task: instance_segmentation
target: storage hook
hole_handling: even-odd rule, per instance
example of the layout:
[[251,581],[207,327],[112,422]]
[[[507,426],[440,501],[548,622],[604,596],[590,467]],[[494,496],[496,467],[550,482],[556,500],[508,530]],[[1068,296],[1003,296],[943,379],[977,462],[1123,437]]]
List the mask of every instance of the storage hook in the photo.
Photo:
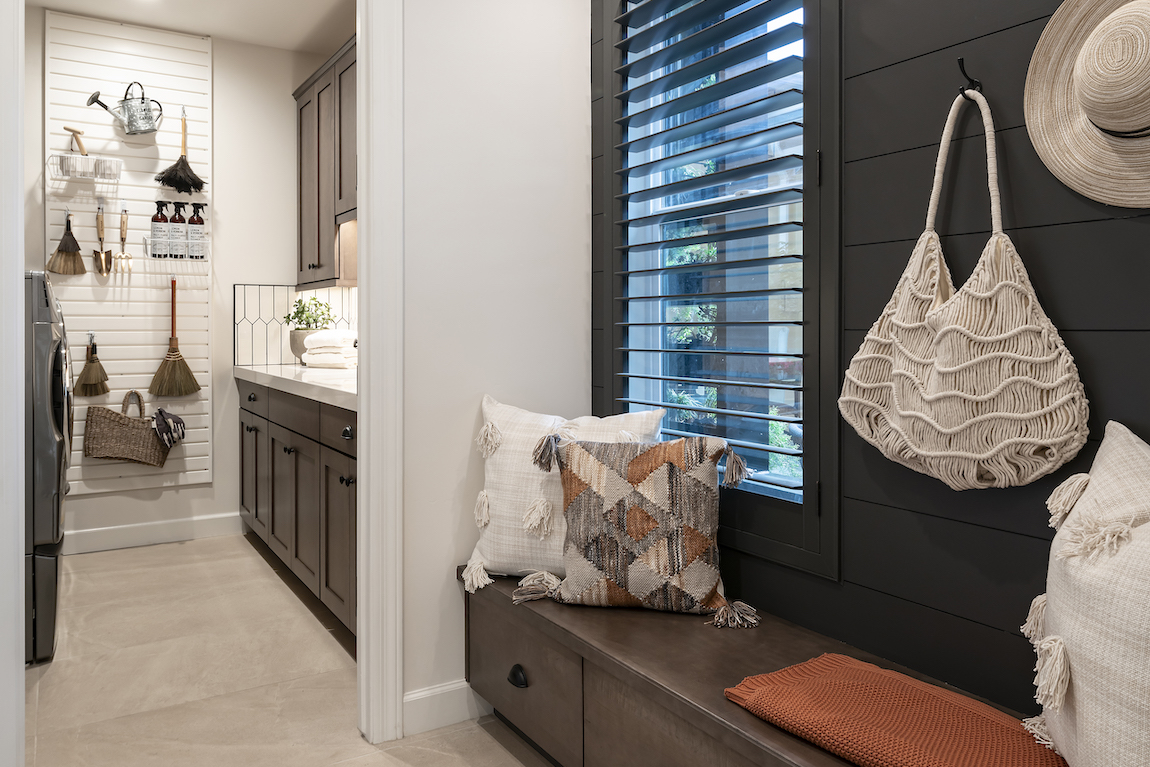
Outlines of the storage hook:
[[974,101],[970,97],[966,95],[966,90],[974,90],[980,93],[983,91],[982,81],[972,78],[966,71],[963,57],[958,57],[958,64],[961,73],[968,81],[966,85],[959,87],[959,92],[962,97],[969,101]]

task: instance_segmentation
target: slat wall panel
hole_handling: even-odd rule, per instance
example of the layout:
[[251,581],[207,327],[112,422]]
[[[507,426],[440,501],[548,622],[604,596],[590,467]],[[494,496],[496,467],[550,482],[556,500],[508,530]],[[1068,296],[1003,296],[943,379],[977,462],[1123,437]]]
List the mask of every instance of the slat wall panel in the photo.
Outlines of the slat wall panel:
[[[1083,198],[1057,181],[1036,156],[1024,124],[1021,95],[1033,47],[1059,0],[942,0],[930,4],[899,0],[843,3],[844,89],[843,282],[841,366],[845,366],[888,299],[923,227],[938,142],[948,107],[962,81],[954,59],[964,55],[969,73],[981,79],[999,127],[998,143],[1005,226],[1018,247],[1042,301],[1078,364],[1091,405],[1090,441],[1073,461],[1052,475],[1022,488],[958,492],[890,461],[843,425],[841,441],[843,580],[832,583],[725,548],[722,574],[729,590],[763,608],[1028,714],[1038,712],[1033,699],[1033,652],[1019,632],[1031,597],[1043,590],[1050,537],[1044,499],[1069,474],[1088,470],[1110,419],[1121,421],[1143,436],[1150,435],[1144,382],[1150,374],[1150,325],[1140,287],[1150,276],[1144,253],[1150,220],[1145,211],[1111,208]],[[969,276],[990,232],[982,129],[974,110],[966,110],[953,147],[937,225],[957,284]]]
[[[46,234],[53,248],[63,233],[66,209],[74,214],[73,231],[82,247],[87,274],[51,277],[63,307],[76,376],[84,366],[88,331],[96,332],[100,359],[109,375],[110,394],[76,400],[73,461],[67,475],[74,495],[210,483],[212,479],[211,378],[211,262],[146,258],[146,244],[156,199],[210,202],[207,195],[179,195],[156,184],[153,176],[179,158],[181,104],[188,109],[188,160],[210,187],[212,162],[211,145],[212,64],[210,39],[47,11],[45,28],[45,156],[68,150],[70,138],[63,125],[82,129],[89,154],[123,159],[124,167],[119,183],[61,182],[45,168]],[[187,431],[184,443],[172,450],[163,468],[83,457],[87,406],[102,405],[118,411],[124,394],[133,389],[142,392],[146,414],[161,406],[184,419]],[[167,350],[170,333],[170,274],[178,279],[177,333],[181,352],[203,390],[189,398],[151,398],[146,389]],[[142,81],[147,97],[163,103],[165,116],[157,134],[127,137],[104,110],[84,104],[92,91],[101,90],[101,99],[114,110],[130,81]],[[96,196],[105,196],[105,248],[118,253],[120,199],[129,211],[128,252],[133,255],[133,273],[101,277],[92,270],[91,251],[97,248],[95,218]]]

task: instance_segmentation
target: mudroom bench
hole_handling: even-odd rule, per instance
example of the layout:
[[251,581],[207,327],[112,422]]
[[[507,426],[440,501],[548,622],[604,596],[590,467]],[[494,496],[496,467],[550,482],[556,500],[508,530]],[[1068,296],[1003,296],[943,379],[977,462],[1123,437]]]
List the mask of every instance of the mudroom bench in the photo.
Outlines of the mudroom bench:
[[851,764],[754,716],[725,698],[723,688],[734,686],[748,676],[774,671],[830,652],[847,655],[939,685],[937,681],[771,615],[761,613],[761,626],[750,630],[719,630],[705,624],[705,618],[638,610],[565,606],[544,600],[513,606],[514,579],[496,577],[494,583],[466,597],[466,676],[472,688],[495,708],[496,712],[563,767],[671,766],[750,767],[757,765],[797,767],[843,767]]

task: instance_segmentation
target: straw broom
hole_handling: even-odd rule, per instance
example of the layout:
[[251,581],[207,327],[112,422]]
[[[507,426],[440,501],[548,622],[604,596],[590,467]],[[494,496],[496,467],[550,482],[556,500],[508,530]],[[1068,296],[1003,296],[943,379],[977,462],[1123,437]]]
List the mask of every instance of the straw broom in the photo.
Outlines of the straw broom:
[[181,124],[182,136],[181,156],[177,162],[156,176],[155,180],[162,185],[173,189],[179,192],[189,194],[202,191],[205,184],[192,170],[187,159],[187,143],[186,108],[182,108]]
[[171,278],[171,314],[172,328],[168,352],[155,374],[149,387],[149,393],[159,396],[184,396],[192,394],[202,389],[179,351],[176,330],[176,280],[173,274]]
[[89,344],[86,362],[77,380],[75,389],[77,396],[97,396],[109,393],[108,376],[97,355],[97,348],[93,333],[89,333]]
[[52,255],[46,267],[47,271],[62,274],[85,274],[86,270],[80,251],[80,247],[72,232],[70,212],[66,212],[66,226],[65,231],[57,248]]

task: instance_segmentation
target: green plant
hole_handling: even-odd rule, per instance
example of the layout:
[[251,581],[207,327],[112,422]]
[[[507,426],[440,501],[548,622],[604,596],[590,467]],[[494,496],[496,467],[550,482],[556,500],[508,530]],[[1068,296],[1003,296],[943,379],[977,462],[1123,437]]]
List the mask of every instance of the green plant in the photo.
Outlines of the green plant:
[[320,301],[313,296],[305,302],[303,299],[297,299],[292,310],[284,319],[286,323],[294,325],[296,329],[318,329],[327,327],[335,321],[330,304]]
[[[773,454],[770,458],[770,470],[775,473],[796,478],[802,478],[802,457],[778,454]],[[786,431],[786,423],[777,421],[771,421],[768,426],[769,442],[771,446],[789,449],[798,449],[797,445]],[[773,406],[769,408],[769,415],[779,415],[779,408]]]

